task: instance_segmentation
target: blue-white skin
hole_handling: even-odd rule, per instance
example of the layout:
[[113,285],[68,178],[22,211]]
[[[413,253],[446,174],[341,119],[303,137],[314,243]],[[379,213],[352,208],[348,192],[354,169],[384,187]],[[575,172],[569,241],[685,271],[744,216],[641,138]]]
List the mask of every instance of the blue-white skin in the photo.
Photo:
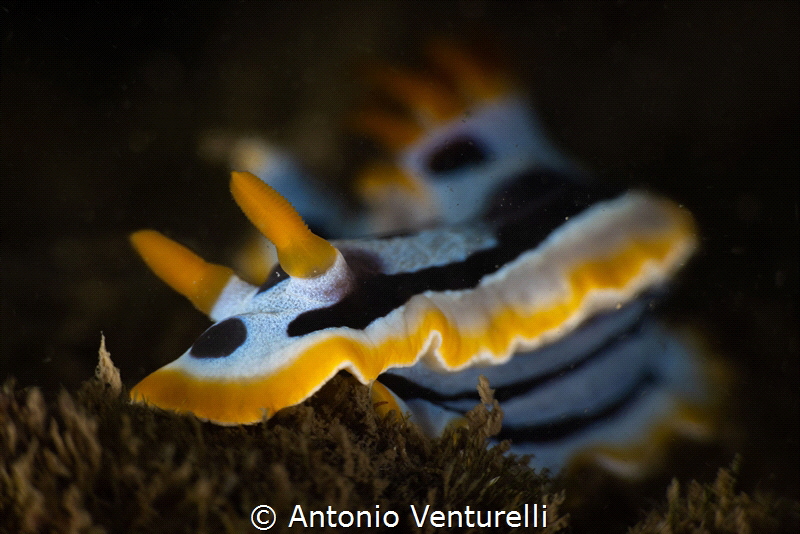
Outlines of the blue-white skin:
[[[530,465],[558,472],[577,454],[596,446],[632,446],[685,401],[704,402],[708,394],[694,349],[645,315],[651,299],[646,296],[625,305],[621,310],[594,317],[565,337],[529,353],[519,353],[505,365],[469,368],[455,373],[440,372],[422,364],[389,372],[443,396],[474,391],[480,374],[487,377],[492,388],[500,388],[509,383],[546,375],[556,369],[566,368],[599,350],[604,353],[576,369],[544,381],[529,391],[503,402],[504,430],[583,416],[614,406],[644,375],[655,377],[636,391],[642,400],[625,404],[611,414],[557,440],[512,442],[511,452],[534,455]],[[548,168],[579,178],[583,173],[549,142],[534,111],[522,97],[510,95],[475,108],[458,119],[431,129],[429,134],[397,155],[397,164],[425,184],[437,210],[432,219],[445,226],[475,220],[485,209],[492,192],[507,178],[531,169]],[[344,238],[371,234],[370,214],[351,214],[285,155],[271,149],[261,166],[248,169],[283,194],[309,223],[325,228],[332,236]],[[436,435],[476,404],[472,397],[457,401],[433,402],[419,398],[399,402],[428,434]],[[431,156],[454,140],[472,139],[488,156],[482,161],[468,164],[439,173],[428,166]],[[599,454],[593,460],[625,477],[636,477],[643,466]]]
[[[562,439],[554,440],[528,441],[501,434],[501,439],[512,438],[511,451],[519,455],[532,454],[531,466],[557,473],[576,454],[598,444],[605,446],[630,446],[639,440],[643,431],[670,416],[678,407],[679,402],[690,401],[703,402],[707,396],[702,370],[690,347],[650,318],[645,317],[650,298],[642,298],[614,312],[593,318],[565,338],[532,352],[516,354],[510,362],[502,366],[468,368],[456,374],[438,373],[423,366],[390,370],[391,374],[406,378],[418,385],[444,395],[466,394],[481,374],[487,378],[492,388],[499,392],[507,384],[539,379],[541,383],[500,403],[503,410],[503,432],[511,433],[515,428],[562,422],[570,418],[590,416],[613,406],[632,390],[640,397],[636,402],[627,403],[616,413]],[[471,398],[434,403],[422,398],[405,401],[414,421],[429,435],[440,435],[445,428],[474,406],[475,400]],[[627,478],[636,478],[644,468],[634,461],[627,462],[607,455],[595,454],[593,460],[604,465],[609,470]],[[696,439],[703,438],[702,429],[679,428],[689,436],[697,429]],[[654,376],[642,388],[635,388],[644,375]],[[592,357],[595,352],[603,352],[599,357]]]
[[[578,166],[567,158],[549,141],[533,108],[521,96],[512,95],[486,103],[456,119],[434,128],[421,140],[397,154],[397,164],[411,175],[418,177],[427,188],[436,212],[430,216],[437,224],[450,225],[472,220],[481,213],[491,192],[506,178],[522,171],[543,168],[564,171],[568,174],[581,174]],[[319,228],[331,237],[348,238],[375,234],[370,214],[348,212],[341,198],[323,186],[322,181],[314,179],[284,152],[264,141],[249,143],[248,150],[261,153],[249,160],[256,164],[240,166],[239,170],[252,172],[288,199],[311,228]],[[452,141],[472,138],[484,151],[488,158],[479,164],[468,164],[446,172],[435,172],[427,163],[434,153]],[[409,231],[414,228],[382,228],[382,232],[389,233],[395,230]]]
[[[505,179],[523,171],[546,168],[571,174],[578,174],[577,166],[560,153],[547,137],[536,114],[528,102],[514,94],[488,103],[453,121],[432,129],[427,136],[398,155],[398,164],[412,175],[420,177],[431,190],[439,209],[437,221],[443,224],[454,224],[472,220],[484,210],[491,193]],[[482,147],[488,158],[479,164],[470,164],[445,172],[435,172],[428,164],[432,155],[452,141],[469,138]]]

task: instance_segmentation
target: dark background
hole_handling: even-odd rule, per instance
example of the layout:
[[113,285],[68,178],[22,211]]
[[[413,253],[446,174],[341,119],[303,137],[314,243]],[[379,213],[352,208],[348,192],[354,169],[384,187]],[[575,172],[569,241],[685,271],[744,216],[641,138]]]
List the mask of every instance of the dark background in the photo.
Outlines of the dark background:
[[2,170],[0,191],[2,296],[0,376],[15,375],[18,385],[73,389],[93,374],[101,330],[128,386],[183,352],[208,324],[198,312],[149,274],[128,246],[127,233],[143,227],[157,228],[216,262],[226,263],[245,235],[247,224],[227,192],[228,168],[201,157],[198,147],[207,131],[258,132],[292,149],[306,165],[336,180],[360,157],[358,144],[346,141],[338,125],[356,97],[353,70],[360,60],[384,59],[414,65],[420,62],[419,50],[431,36],[470,37],[480,32],[495,36],[511,57],[556,142],[593,172],[606,179],[662,191],[689,207],[698,219],[703,246],[662,311],[674,322],[696,325],[734,370],[726,449],[712,468],[728,464],[734,452],[742,452],[745,490],[759,486],[798,498],[798,447],[798,161],[798,6],[794,2],[710,3],[524,3],[478,2],[429,3],[181,2],[145,3],[108,2],[74,3],[2,2]]

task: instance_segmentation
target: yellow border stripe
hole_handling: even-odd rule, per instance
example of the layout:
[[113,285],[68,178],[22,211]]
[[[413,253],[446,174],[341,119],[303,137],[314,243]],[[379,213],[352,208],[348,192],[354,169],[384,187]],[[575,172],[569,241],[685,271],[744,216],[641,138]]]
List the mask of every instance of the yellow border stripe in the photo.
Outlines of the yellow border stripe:
[[396,333],[376,345],[333,333],[296,356],[289,365],[267,376],[246,380],[198,379],[178,370],[162,369],[145,378],[132,392],[132,397],[141,396],[147,402],[163,408],[182,412],[189,411],[204,419],[229,424],[256,422],[280,409],[303,401],[315,392],[340,369],[346,368],[363,381],[370,383],[389,368],[410,366],[418,362],[432,334],[437,330],[443,339],[438,351],[447,366],[456,369],[468,364],[479,351],[488,349],[499,361],[507,357],[517,339],[533,340],[573,317],[592,292],[602,290],[626,290],[632,281],[642,275],[647,265],[656,261],[662,270],[676,266],[663,264],[692,236],[691,218],[677,210],[677,224],[670,233],[650,238],[640,237],[615,254],[581,263],[573,268],[567,277],[570,290],[563,300],[526,315],[507,309],[500,309],[486,321],[482,329],[471,329],[465,332],[449,321],[441,310],[435,308],[424,311],[412,331]]

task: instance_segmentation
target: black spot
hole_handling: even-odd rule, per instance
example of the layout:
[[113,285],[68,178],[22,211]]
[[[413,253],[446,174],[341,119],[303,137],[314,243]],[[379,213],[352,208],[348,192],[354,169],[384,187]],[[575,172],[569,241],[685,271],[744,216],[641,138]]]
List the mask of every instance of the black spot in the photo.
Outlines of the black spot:
[[489,152],[472,138],[459,138],[448,143],[443,147],[430,155],[427,165],[431,172],[438,174],[446,173],[455,170],[472,165],[478,165],[489,159]]
[[228,356],[246,341],[247,337],[247,330],[245,325],[241,319],[235,318],[228,318],[210,327],[195,341],[190,350],[190,355],[197,358],[215,358]]

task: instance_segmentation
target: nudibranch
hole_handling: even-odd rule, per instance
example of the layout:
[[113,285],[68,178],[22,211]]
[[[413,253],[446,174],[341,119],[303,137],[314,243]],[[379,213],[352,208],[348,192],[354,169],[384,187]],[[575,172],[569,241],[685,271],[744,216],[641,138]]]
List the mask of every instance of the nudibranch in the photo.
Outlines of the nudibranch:
[[397,410],[435,436],[478,403],[478,375],[486,375],[505,413],[500,439],[511,439],[513,453],[533,454],[532,465],[557,470],[579,459],[595,461],[625,476],[637,476],[655,450],[676,433],[701,435],[709,429],[704,413],[711,401],[707,366],[692,345],[660,325],[649,313],[651,304],[693,253],[698,243],[692,215],[672,201],[643,191],[623,191],[593,183],[548,144],[533,113],[504,77],[493,75],[457,47],[440,43],[431,52],[447,83],[396,70],[377,75],[377,83],[410,108],[404,118],[372,110],[360,116],[359,123],[393,150],[396,164],[374,164],[358,182],[370,212],[363,218],[362,232],[403,231],[395,234],[326,240],[309,230],[300,214],[269,184],[275,177],[233,171],[230,188],[235,201],[276,252],[260,285],[249,284],[227,267],[211,264],[154,230],[134,232],[131,242],[153,272],[215,321],[181,357],[146,377],[130,391],[133,400],[222,424],[251,424],[310,397],[337,373],[344,370],[369,387],[381,411]]

